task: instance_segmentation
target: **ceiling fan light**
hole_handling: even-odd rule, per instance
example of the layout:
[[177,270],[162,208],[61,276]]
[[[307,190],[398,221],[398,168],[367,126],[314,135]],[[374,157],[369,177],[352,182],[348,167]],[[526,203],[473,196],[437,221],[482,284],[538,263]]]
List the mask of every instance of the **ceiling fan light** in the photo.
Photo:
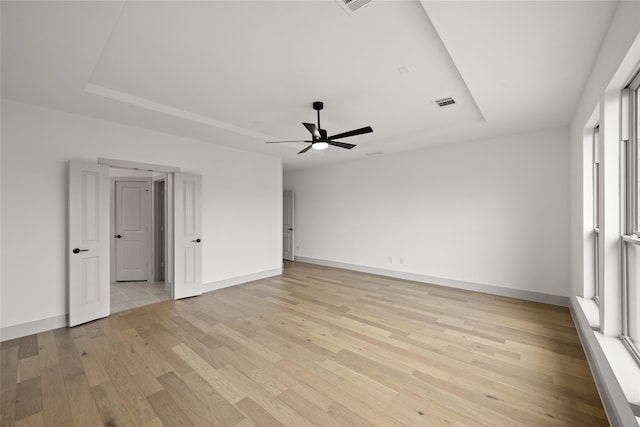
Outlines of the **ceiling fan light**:
[[328,148],[329,144],[326,142],[315,142],[312,147],[313,149],[318,150],[323,150],[327,148]]

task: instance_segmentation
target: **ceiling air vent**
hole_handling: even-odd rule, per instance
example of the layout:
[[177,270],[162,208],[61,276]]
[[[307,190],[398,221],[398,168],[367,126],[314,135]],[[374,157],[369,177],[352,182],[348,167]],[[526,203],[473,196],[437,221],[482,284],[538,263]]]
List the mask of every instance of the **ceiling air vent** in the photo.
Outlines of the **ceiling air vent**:
[[456,104],[455,100],[451,97],[448,97],[444,98],[438,99],[434,101],[436,107],[441,108],[445,108],[454,106]]
[[371,0],[336,0],[348,14],[355,12],[355,11],[371,2]]

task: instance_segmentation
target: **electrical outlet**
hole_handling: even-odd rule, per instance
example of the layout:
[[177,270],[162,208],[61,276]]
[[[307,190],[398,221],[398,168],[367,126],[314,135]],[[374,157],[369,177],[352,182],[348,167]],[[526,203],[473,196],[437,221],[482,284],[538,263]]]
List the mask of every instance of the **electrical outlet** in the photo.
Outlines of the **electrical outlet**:
[[400,264],[404,264],[404,258],[402,257],[400,257],[399,262]]
[[388,262],[391,263],[393,262],[393,259],[390,255],[388,258]]

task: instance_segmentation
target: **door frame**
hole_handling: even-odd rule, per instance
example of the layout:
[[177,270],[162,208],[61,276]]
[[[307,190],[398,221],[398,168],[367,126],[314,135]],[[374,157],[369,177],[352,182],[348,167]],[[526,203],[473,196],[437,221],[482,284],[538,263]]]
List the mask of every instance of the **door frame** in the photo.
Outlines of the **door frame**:
[[145,243],[147,255],[147,281],[154,281],[154,262],[152,242],[153,226],[153,219],[152,214],[153,200],[152,177],[130,177],[118,176],[116,177],[110,177],[110,229],[111,233],[110,240],[110,255],[111,259],[110,266],[110,283],[116,282],[117,261],[115,233],[116,226],[115,222],[116,218],[116,182],[146,182],[149,190],[147,198],[147,223],[149,226]]
[[[156,172],[165,174],[165,199],[164,203],[165,215],[164,221],[165,228],[164,232],[165,236],[165,280],[165,289],[170,292],[171,298],[175,300],[174,279],[174,246],[173,235],[174,231],[173,204],[173,190],[174,173],[181,173],[181,168],[173,166],[161,165],[107,158],[98,158],[96,163],[115,168],[139,171]],[[115,184],[114,186],[114,195],[115,193]],[[115,277],[115,272],[112,277]]]

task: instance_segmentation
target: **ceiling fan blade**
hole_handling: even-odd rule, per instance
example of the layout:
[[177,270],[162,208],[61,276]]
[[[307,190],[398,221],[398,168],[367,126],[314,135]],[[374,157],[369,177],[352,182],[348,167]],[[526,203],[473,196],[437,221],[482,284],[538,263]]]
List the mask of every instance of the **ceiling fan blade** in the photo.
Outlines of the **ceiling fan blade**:
[[324,141],[326,142],[330,145],[340,147],[340,148],[351,149],[355,147],[357,145],[353,144],[345,143],[337,141],[328,140]]
[[308,151],[313,145],[314,144],[311,144],[299,152],[298,153],[298,154],[302,154]]
[[270,144],[271,143],[283,143],[300,142],[308,142],[310,141],[298,140],[293,140],[289,141],[267,141],[266,143]]
[[328,137],[328,139],[338,139],[357,135],[374,132],[370,126],[367,126],[362,128],[346,132]]
[[315,124],[307,123],[302,123],[313,136],[313,137],[318,138],[320,138],[320,133],[317,128]]

